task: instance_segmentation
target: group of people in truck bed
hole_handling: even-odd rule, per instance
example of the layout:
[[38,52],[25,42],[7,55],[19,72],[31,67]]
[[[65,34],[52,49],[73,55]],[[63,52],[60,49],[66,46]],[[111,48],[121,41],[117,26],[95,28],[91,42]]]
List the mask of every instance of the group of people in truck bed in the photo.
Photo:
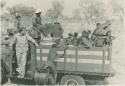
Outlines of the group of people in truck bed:
[[102,23],[97,23],[96,26],[96,28],[92,34],[90,30],[84,30],[83,29],[82,34],[79,38],[78,35],[78,34],[77,32],[73,33],[75,34],[69,33],[67,38],[65,38],[65,44],[67,45],[82,46],[86,48],[95,47],[102,47],[107,45],[111,45],[111,32],[109,28],[109,24],[110,25],[112,24],[108,21],[104,22],[106,23],[100,24]]

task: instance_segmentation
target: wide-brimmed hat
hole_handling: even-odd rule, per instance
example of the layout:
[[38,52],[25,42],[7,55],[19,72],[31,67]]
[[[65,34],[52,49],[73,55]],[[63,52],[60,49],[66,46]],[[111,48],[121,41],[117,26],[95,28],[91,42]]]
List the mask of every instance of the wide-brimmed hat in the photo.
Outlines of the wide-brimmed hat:
[[40,9],[36,9],[35,13],[38,14],[36,13],[41,13],[41,10]]

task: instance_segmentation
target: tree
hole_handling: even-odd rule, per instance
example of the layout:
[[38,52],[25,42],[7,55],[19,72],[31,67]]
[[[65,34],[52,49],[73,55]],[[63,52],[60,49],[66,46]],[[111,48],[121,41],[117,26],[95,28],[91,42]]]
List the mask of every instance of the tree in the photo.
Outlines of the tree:
[[23,16],[32,16],[35,11],[36,10],[32,7],[28,7],[21,4],[16,4],[18,5],[15,5],[12,7],[7,8],[7,9],[12,16],[15,16],[16,13],[18,13],[22,15]]
[[74,18],[78,19],[80,21],[81,25],[81,30],[84,25],[84,28],[94,28],[95,24],[96,23],[101,21],[106,20],[105,11],[105,5],[102,1],[98,0],[80,0],[79,7],[78,9],[74,10]]
[[2,8],[7,4],[3,1],[1,1],[0,4],[1,8]]
[[74,10],[73,13],[73,19],[77,21],[81,21],[80,10],[79,8],[78,8]]
[[82,0],[84,1],[81,0],[80,4],[81,10],[81,14],[83,17],[87,22],[89,24],[93,22],[95,22],[95,23],[104,19],[105,15],[104,17],[105,12],[104,14],[105,11],[105,8],[103,7],[105,7],[103,2],[102,2],[98,0]]
[[5,13],[1,15],[1,20],[10,21],[11,21],[11,15],[9,13]]
[[111,4],[113,9],[112,8],[113,11],[113,13],[116,17],[117,15],[122,22],[123,22],[124,12],[124,0],[111,0]]
[[52,8],[47,11],[46,16],[52,19],[56,20],[60,19],[58,18],[62,16],[63,7],[62,3],[56,0],[52,2]]
[[21,16],[22,20],[21,25],[25,27],[27,27],[31,26],[32,20],[31,20],[33,15],[35,11],[36,10],[32,7],[29,7],[21,4],[17,4],[17,5],[12,6],[14,7],[8,7],[7,9],[12,18],[11,18],[14,22],[16,13],[19,13],[22,17]]

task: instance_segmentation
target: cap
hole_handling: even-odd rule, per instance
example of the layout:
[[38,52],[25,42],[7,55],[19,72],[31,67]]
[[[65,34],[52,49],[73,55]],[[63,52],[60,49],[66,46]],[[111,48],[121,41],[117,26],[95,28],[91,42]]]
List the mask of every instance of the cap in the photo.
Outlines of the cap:
[[14,30],[10,28],[8,28],[7,31],[8,34],[13,33],[14,33]]
[[20,17],[22,16],[18,13],[16,13],[16,17]]
[[24,30],[26,30],[26,28],[25,27],[21,27],[17,30],[20,32]]
[[111,25],[111,22],[112,21],[108,20],[105,22],[109,25]]
[[68,33],[68,36],[73,36],[73,34],[72,33]]
[[35,13],[38,14],[36,13],[41,13],[41,10],[40,9],[36,9]]
[[96,27],[97,26],[101,25],[101,23],[96,23]]

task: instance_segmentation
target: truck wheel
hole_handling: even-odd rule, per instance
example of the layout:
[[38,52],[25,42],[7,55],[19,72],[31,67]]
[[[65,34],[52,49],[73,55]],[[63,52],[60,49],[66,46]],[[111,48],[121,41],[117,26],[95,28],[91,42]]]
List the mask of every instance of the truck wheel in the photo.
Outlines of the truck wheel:
[[83,78],[79,76],[71,75],[66,75],[62,77],[60,84],[63,85],[85,85],[85,82]]

